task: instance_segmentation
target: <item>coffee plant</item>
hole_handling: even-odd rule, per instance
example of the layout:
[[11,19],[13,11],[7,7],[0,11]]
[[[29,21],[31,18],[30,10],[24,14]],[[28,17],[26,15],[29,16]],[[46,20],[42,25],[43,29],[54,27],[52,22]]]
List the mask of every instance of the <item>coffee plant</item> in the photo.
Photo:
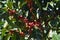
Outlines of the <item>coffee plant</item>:
[[0,0],[0,40],[60,40],[60,0]]

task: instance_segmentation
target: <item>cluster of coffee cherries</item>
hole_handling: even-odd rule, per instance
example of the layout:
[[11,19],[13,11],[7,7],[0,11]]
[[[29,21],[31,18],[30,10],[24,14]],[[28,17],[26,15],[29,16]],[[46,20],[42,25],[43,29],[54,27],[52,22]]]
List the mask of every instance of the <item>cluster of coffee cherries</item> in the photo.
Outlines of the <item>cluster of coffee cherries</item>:
[[23,17],[22,15],[18,17],[19,19],[20,20],[24,22],[26,26],[26,27],[31,28],[35,27],[34,26],[38,27],[41,26],[41,22],[37,21],[38,20],[30,21],[29,20],[29,19],[25,17]]
[[28,34],[31,34],[33,32],[34,28],[37,29],[42,30],[40,29],[42,25],[41,26],[41,22],[37,20],[33,20],[33,21],[30,20],[26,17],[24,17],[21,15],[18,17],[19,19],[20,20],[24,23],[27,30]]
[[25,36],[25,33],[21,31],[21,32],[17,30],[12,30],[14,29],[10,30],[9,29],[9,34],[13,35],[15,33],[19,33],[20,36],[23,37]]
[[9,16],[10,15],[14,15],[16,12],[16,10],[8,9]]

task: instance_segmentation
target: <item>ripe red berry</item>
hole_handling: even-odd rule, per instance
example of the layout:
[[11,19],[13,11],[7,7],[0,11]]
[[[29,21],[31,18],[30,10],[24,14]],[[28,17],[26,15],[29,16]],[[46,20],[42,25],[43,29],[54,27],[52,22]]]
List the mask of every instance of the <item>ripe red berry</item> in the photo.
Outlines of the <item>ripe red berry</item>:
[[21,15],[17,17],[19,18],[17,19],[23,20],[25,18]]
[[16,11],[14,10],[8,10],[10,16],[11,15],[12,15],[16,13]]
[[27,23],[29,22],[27,18],[24,18],[24,22]]
[[41,24],[38,22],[36,22],[35,25],[38,26]]
[[31,0],[26,0],[28,8],[31,8],[33,4],[33,1]]
[[13,34],[14,32],[14,30],[10,30],[9,33],[9,34]]
[[25,33],[24,35],[24,32],[20,32],[20,36],[24,37]]
[[34,21],[35,26],[37,26],[37,27],[41,25],[41,23],[37,21]]
[[14,10],[12,10],[12,13],[16,13],[16,11]]
[[30,28],[34,27],[34,22],[30,22],[28,23],[29,27]]

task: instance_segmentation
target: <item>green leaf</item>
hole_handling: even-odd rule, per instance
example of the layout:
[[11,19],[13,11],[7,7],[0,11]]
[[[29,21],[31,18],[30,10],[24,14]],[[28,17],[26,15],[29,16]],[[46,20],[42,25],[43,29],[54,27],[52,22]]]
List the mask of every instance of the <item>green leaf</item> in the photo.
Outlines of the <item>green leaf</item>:
[[12,1],[8,1],[7,4],[7,5],[11,10],[13,6],[13,2]]
[[7,12],[8,8],[7,10],[7,7],[3,7],[2,11],[3,9],[3,12]]
[[17,27],[17,25],[13,23],[12,22],[12,21],[7,18],[6,19],[8,23],[8,24],[12,26],[12,28]]
[[5,38],[3,39],[5,40],[9,40],[11,36],[10,34],[6,34]]
[[60,40],[60,34],[53,34],[52,40]]
[[16,40],[16,35],[13,34],[11,38],[12,40]]
[[60,1],[60,0],[53,0],[53,2],[57,2]]
[[0,20],[0,25],[3,25],[5,23],[1,21]]
[[24,2],[20,4],[20,8],[21,8],[27,3],[25,2]]
[[5,35],[6,29],[5,27],[3,30],[2,28],[2,35],[1,36],[3,37]]
[[42,6],[40,2],[38,1],[40,0],[33,0],[35,1],[37,6],[41,9],[42,9]]

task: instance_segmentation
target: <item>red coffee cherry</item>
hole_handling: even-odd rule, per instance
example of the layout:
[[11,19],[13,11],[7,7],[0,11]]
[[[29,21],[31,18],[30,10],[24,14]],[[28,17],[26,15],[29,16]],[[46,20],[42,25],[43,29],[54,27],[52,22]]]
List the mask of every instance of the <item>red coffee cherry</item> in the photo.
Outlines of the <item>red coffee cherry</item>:
[[9,33],[9,34],[13,34],[14,32],[14,30],[10,30]]
[[8,10],[9,15],[13,15],[17,12],[15,10]]
[[21,15],[19,16],[18,17],[19,20],[23,20],[25,18]]
[[40,27],[41,23],[35,20],[34,23],[34,25],[38,27],[39,25]]
[[20,32],[20,36],[23,37],[24,37],[25,33],[24,35],[24,32]]
[[35,27],[34,26],[34,22],[29,22],[28,24],[29,28]]
[[33,5],[33,1],[31,0],[26,0],[28,8],[31,8]]
[[27,23],[29,22],[27,18],[24,18],[24,22]]

